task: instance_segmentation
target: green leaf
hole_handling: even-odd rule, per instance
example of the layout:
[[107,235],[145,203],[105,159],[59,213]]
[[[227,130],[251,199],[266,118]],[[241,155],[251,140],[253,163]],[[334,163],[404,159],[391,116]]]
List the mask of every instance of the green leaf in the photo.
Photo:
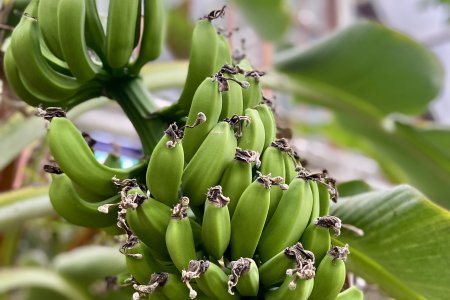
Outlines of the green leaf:
[[337,186],[339,197],[344,197],[356,195],[362,193],[371,191],[372,189],[369,184],[364,181],[360,180],[350,180],[352,181],[348,181],[340,183]]
[[350,253],[347,263],[349,269],[371,282],[378,284],[383,291],[397,299],[448,299],[448,283],[450,279],[450,253],[448,249],[450,245],[450,214],[432,203],[416,190],[406,185],[402,185],[389,190],[367,193],[341,199],[331,210],[332,214],[337,216],[346,224],[350,224],[362,229],[365,234],[359,237],[345,230],[338,239],[340,243],[348,243],[350,247]]
[[247,22],[250,24],[260,37],[268,41],[278,41],[282,38],[284,33],[288,30],[291,24],[291,17],[286,2],[281,0],[233,0],[231,2],[237,6]]
[[443,76],[443,70],[439,62],[431,52],[410,38],[403,34],[396,32],[376,23],[368,22],[362,22],[342,31],[306,50],[296,49],[287,50],[278,54],[277,61],[277,69],[288,74],[299,80],[303,81],[330,95],[340,97],[339,101],[345,101],[347,105],[353,105],[357,109],[379,115],[383,115],[392,112],[413,113],[420,113],[424,111],[429,103],[438,93],[442,84]]

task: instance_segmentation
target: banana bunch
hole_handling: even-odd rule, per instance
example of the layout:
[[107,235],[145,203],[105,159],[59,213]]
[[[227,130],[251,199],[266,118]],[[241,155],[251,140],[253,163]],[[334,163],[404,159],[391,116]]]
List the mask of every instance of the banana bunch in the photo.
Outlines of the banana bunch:
[[[164,36],[164,13],[163,0],[111,0],[109,4],[107,24],[105,31],[99,17],[95,0],[31,0],[11,37],[11,42],[4,56],[4,66],[7,79],[18,96],[30,105],[48,107],[57,106],[70,108],[88,99],[102,95],[104,86],[115,78],[126,76],[136,76],[144,64],[157,58],[161,52]],[[132,54],[138,48],[136,56]]]

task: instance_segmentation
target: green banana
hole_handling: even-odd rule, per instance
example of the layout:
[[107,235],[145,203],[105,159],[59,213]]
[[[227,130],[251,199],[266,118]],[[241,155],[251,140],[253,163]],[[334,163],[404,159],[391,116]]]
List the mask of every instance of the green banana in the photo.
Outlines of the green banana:
[[[276,139],[270,146],[266,148],[262,156],[261,165],[260,171],[264,174],[271,174],[271,176],[280,176],[284,178],[286,177],[285,168],[282,150],[278,146]],[[271,189],[270,194],[270,205],[268,214],[266,222],[269,222],[278,205],[279,202],[283,194],[283,191],[279,189]]]
[[222,104],[222,94],[220,88],[220,77],[216,76],[211,78],[209,77],[204,80],[199,86],[194,95],[186,124],[193,124],[198,119],[198,115],[201,111],[205,115],[206,120],[193,128],[186,128],[184,133],[183,144],[184,156],[187,163],[190,161],[208,134],[216,124],[218,122]]
[[257,296],[259,289],[259,276],[258,269],[256,265],[255,261],[249,258],[242,258],[231,262],[231,275],[229,275],[228,287],[228,291],[231,295],[235,293],[231,290],[235,287],[241,296]]
[[221,299],[225,300],[232,299],[238,299],[238,296],[229,294],[227,289],[228,283],[228,277],[220,267],[208,261],[200,260],[193,260],[190,261],[187,269],[182,271],[182,280],[187,286],[190,291],[189,297],[192,299],[196,298],[197,292],[192,288],[190,281],[195,280],[200,290],[212,299]]
[[264,299],[269,300],[305,300],[310,299],[309,297],[313,289],[316,280],[312,278],[308,279],[301,279],[296,281],[296,288],[293,290],[290,289],[291,283],[297,278],[293,275],[287,276],[283,283],[279,288],[275,290],[266,292]]
[[[166,244],[166,232],[170,222],[171,217],[171,209],[164,204],[146,196],[137,186],[130,191],[127,192],[130,200],[129,202],[136,203],[135,207],[131,206],[126,210],[126,222],[131,230],[146,246],[150,248],[157,257],[155,258],[162,260],[169,260],[169,253]],[[132,194],[135,189],[138,193],[138,196]]]
[[211,131],[207,136],[193,157],[187,165],[184,171],[182,179],[182,185],[183,193],[189,197],[193,206],[203,205],[204,201],[204,195],[209,187],[213,186],[219,183],[222,174],[227,166],[233,159],[237,143],[232,126],[229,122],[223,121],[215,125]]
[[329,230],[332,229],[334,230],[334,235],[337,236],[340,234],[341,225],[341,221],[339,218],[332,216],[324,216],[322,217],[318,217],[314,222],[309,224],[305,231],[304,231],[300,240],[304,247],[314,253],[316,259],[315,263],[316,267],[317,267],[323,258],[330,249],[331,243],[331,239]]
[[153,256],[150,249],[143,243],[138,241],[134,245],[128,246],[124,252],[126,259],[127,271],[131,273],[135,280],[141,284],[147,284],[149,281],[152,273],[164,271],[164,268]]
[[264,263],[259,267],[259,273],[260,281],[265,288],[271,288],[276,285],[280,284],[285,279],[286,275],[286,270],[291,269],[302,260],[307,259],[311,260],[314,256],[311,252],[304,249],[303,245],[299,242],[298,242],[292,246],[286,248],[274,256]]
[[118,155],[118,151],[113,150],[113,152],[108,153],[108,154],[103,163],[106,166],[113,168],[120,168],[121,166],[121,159],[119,153]]
[[74,95],[81,86],[75,79],[57,72],[51,68],[42,54],[40,43],[40,33],[37,20],[34,16],[36,13],[32,6],[26,8],[32,10],[23,14],[20,22],[12,34],[10,47],[19,71],[27,83],[28,88],[33,88],[39,95],[45,95],[49,99],[53,99],[55,103]]
[[347,244],[345,247],[334,246],[322,260],[317,268],[314,287],[309,299],[314,300],[329,300],[336,299],[344,284],[346,275],[345,261],[349,252]]
[[223,76],[227,79],[228,89],[222,92],[222,105],[221,112],[219,118],[221,120],[226,118],[230,118],[235,115],[239,115],[239,116],[243,114],[243,110],[242,89],[247,88],[246,82],[241,82],[234,78],[232,74],[228,74],[224,66],[221,70],[224,74]]
[[60,59],[64,60],[64,57],[62,49],[62,42],[58,31],[59,27],[55,23],[55,16],[57,13],[59,4],[61,3],[61,0],[37,0],[36,3],[38,3],[37,14],[36,16],[38,20],[38,25],[44,39],[45,43],[53,54]]
[[264,127],[265,136],[264,143],[264,149],[265,149],[275,140],[277,131],[277,127],[275,117],[273,112],[269,105],[265,103],[258,104],[255,108],[259,114],[260,117]]
[[98,208],[103,205],[109,205],[116,204],[121,200],[118,194],[102,201],[95,203],[88,202],[80,197],[75,190],[69,177],[64,174],[52,174],[52,182],[50,186],[49,194],[50,202],[57,213],[69,222],[76,225],[94,228],[100,228],[109,226],[114,224],[117,218],[117,214],[113,212],[106,214],[99,211]]
[[246,126],[243,126],[241,135],[238,141],[238,145],[241,149],[246,150],[253,150],[259,152],[257,153],[262,153],[264,148],[265,137],[264,126],[258,112],[254,109],[248,107],[245,111],[245,115],[248,119]]
[[231,258],[235,260],[241,257],[253,257],[260,237],[261,236],[266,219],[270,204],[270,189],[272,185],[281,184],[278,178],[272,178],[269,176],[264,176],[258,172],[258,176],[256,180],[251,183],[244,191],[241,196],[231,220],[231,238],[230,242],[231,248]]
[[150,279],[147,284],[139,285],[135,284],[134,287],[137,292],[132,296],[138,299],[143,298],[154,299],[155,295],[161,294],[167,299],[171,299],[190,300],[189,296],[189,291],[185,284],[183,284],[179,278],[173,274],[164,272],[162,273],[155,273],[151,274]]
[[313,205],[309,221],[309,223],[314,223],[317,218],[319,217],[320,213],[320,204],[319,193],[318,184],[316,180],[309,180],[308,183],[310,186],[312,192],[313,198]]
[[197,258],[196,253],[192,228],[186,211],[190,200],[186,197],[182,197],[179,203],[174,208],[172,211],[172,216],[169,222],[166,233],[166,245],[171,259],[174,264],[180,271],[188,267],[190,261]]
[[228,65],[232,64],[231,50],[228,43],[227,38],[227,37],[220,32],[217,32],[217,50],[215,68],[217,70],[221,69],[223,65]]
[[244,75],[246,81],[249,83],[250,87],[243,91],[243,101],[244,109],[248,108],[252,108],[259,104],[262,99],[262,89],[260,83],[260,77],[266,73],[260,71],[254,70],[248,70],[251,66],[247,59],[243,59],[239,64],[241,71],[240,73]]
[[[182,115],[189,111],[193,97],[197,89],[206,77],[211,76],[216,72],[216,61],[218,44],[217,33],[211,21],[222,16],[225,13],[222,11],[214,11],[197,22],[192,33],[188,72],[184,86],[176,107],[182,111]],[[166,112],[170,113],[170,109]]]
[[66,118],[58,117],[53,117],[48,128],[48,141],[52,155],[60,167],[76,185],[86,190],[99,195],[110,196],[116,193],[117,191],[112,182],[112,178],[116,177],[120,179],[130,178],[141,173],[147,165],[142,163],[127,169],[120,169],[110,168],[98,162],[87,144],[78,130],[71,121]]
[[338,295],[336,298],[336,300],[364,300],[364,294],[360,289],[355,286],[353,286],[340,293]]
[[86,10],[86,20],[85,24],[86,28],[85,33],[86,42],[87,46],[93,50],[103,63],[104,65],[106,64],[105,53],[105,48],[106,38],[104,29],[97,10],[96,0],[85,0]]
[[231,231],[230,224],[230,217],[227,205],[229,203],[230,199],[222,194],[222,186],[216,186],[208,189],[207,195],[207,199],[205,203],[203,220],[202,225],[201,240],[202,238],[203,245],[208,254],[219,260],[223,255],[229,244]]
[[121,0],[110,0],[109,5],[106,35],[106,45],[105,49],[106,57],[109,66],[114,69],[120,69],[127,65],[134,48],[134,43],[137,18],[140,16],[139,4],[139,0],[129,0],[125,1]]
[[230,201],[228,205],[228,209],[231,217],[232,217],[239,199],[243,192],[252,182],[252,170],[253,162],[257,168],[260,166],[259,155],[256,151],[243,150],[237,147],[235,154],[235,157],[233,161],[229,163],[221,178],[220,184],[222,187],[223,193],[229,197]]
[[57,10],[57,26],[59,35],[60,45],[64,59],[67,63],[72,73],[77,79],[80,82],[85,82],[94,78],[100,70],[100,66],[94,63],[91,59],[89,55],[85,40],[85,31],[86,7],[85,0],[60,0]]
[[132,72],[138,73],[141,67],[148,62],[158,58],[162,50],[165,33],[165,17],[164,0],[144,0],[143,5],[144,20],[143,21],[144,28],[141,39],[139,54],[137,58],[131,67]]
[[289,189],[284,193],[271,219],[267,224],[262,233],[258,246],[258,252],[263,262],[268,260],[283,249],[299,240],[303,232],[309,223],[309,218],[311,214],[313,202],[311,189],[307,181],[299,177],[295,177],[289,185]]
[[156,200],[160,201],[168,206],[173,207],[178,201],[179,197],[178,197],[184,166],[184,157],[183,146],[181,142],[182,133],[175,123],[172,123],[165,132],[165,135],[163,136],[155,147],[149,161],[146,176],[147,187]]

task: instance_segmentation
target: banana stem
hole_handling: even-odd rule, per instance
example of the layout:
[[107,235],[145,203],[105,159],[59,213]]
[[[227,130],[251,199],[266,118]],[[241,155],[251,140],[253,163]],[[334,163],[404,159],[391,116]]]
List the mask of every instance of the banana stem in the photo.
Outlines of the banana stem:
[[117,101],[133,125],[141,141],[144,155],[150,155],[154,148],[166,129],[167,125],[163,120],[157,117],[153,117],[152,115],[157,109],[153,99],[145,87],[141,78],[137,77],[135,78],[127,79],[121,78],[113,81],[108,84],[105,89],[106,96]]

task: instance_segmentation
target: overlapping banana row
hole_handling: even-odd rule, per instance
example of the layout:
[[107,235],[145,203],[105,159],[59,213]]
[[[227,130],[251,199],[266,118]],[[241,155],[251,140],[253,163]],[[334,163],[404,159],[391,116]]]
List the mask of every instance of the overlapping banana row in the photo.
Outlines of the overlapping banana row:
[[[160,54],[163,43],[164,31],[164,17],[163,0],[110,0],[107,23],[105,32],[98,14],[95,0],[31,0],[11,37],[11,43],[5,54],[4,61],[5,71],[8,81],[18,96],[30,105],[47,107],[56,106],[70,108],[83,101],[101,95],[105,84],[114,78],[126,76],[136,76],[144,64],[157,58]],[[139,54],[132,55],[139,43]]]

